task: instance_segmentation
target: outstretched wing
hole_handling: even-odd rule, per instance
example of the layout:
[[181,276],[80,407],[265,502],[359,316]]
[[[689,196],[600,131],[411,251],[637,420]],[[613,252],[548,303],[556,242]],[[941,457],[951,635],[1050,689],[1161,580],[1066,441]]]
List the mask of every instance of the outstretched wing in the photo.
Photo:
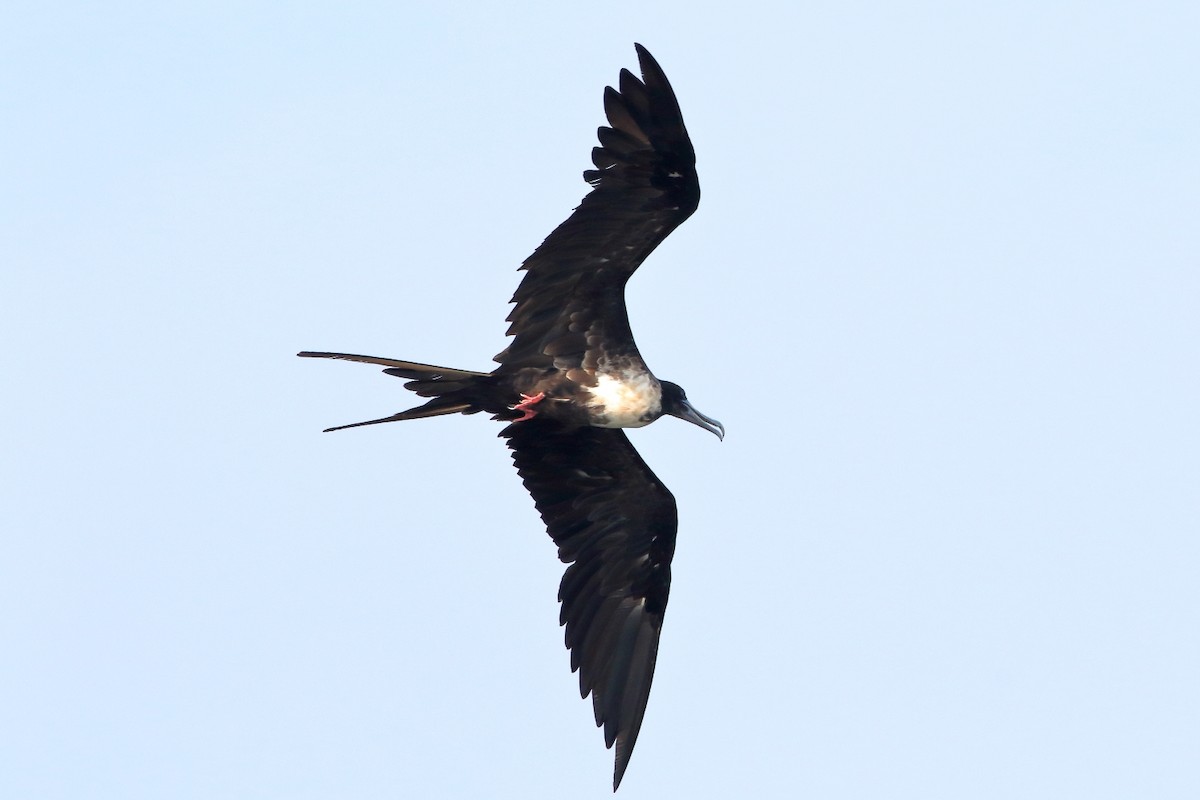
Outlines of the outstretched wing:
[[675,497],[655,477],[620,429],[563,426],[552,420],[537,419],[508,425],[500,435],[507,438],[517,468],[559,550],[559,559],[569,564],[559,586],[560,614],[573,671],[579,671],[581,696],[592,694],[597,726],[603,726],[606,746],[615,748],[614,790],[619,785],[638,737],[652,681],[664,611],[667,603],[677,526]]
[[640,44],[636,46],[643,77],[641,81],[627,70],[620,72],[619,91],[606,86],[603,105],[610,125],[597,129],[600,145],[592,150],[595,169],[584,171],[584,178],[594,187],[570,217],[555,229],[520,268],[527,272],[514,295],[508,333],[515,338],[497,358],[502,370],[553,365],[588,384],[592,379],[577,368],[594,368],[601,358],[637,354],[624,303],[624,284],[646,257],[697,208],[700,193],[694,153],[676,97],[660,66]]

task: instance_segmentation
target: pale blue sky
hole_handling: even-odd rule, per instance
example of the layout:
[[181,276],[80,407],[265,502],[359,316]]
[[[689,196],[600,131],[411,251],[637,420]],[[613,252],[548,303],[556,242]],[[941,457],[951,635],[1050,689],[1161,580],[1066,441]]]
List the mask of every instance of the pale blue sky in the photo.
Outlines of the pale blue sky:
[[362,365],[300,361],[298,349],[346,350],[479,369],[500,349],[517,266],[581,198],[603,90],[646,44],[674,82],[699,156],[701,208],[651,259],[629,288],[634,331],[651,366],[729,428],[725,442],[669,419],[631,437],[680,502],[680,537],[656,683],[621,798],[1192,798],[1200,796],[1200,8],[1194,3],[644,3],[459,5],[206,3],[8,4],[0,14],[0,337],[4,343],[0,438],[0,796],[7,798],[597,798],[610,796],[611,758],[569,671],[554,601],[561,565],[491,423],[481,417],[429,420],[321,435],[322,427],[385,415],[408,406],[400,382]]

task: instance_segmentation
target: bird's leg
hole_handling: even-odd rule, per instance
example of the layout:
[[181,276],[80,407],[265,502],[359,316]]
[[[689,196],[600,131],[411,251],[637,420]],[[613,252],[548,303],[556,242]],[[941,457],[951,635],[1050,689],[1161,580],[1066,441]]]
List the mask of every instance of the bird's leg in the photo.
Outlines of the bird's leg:
[[521,394],[522,401],[514,406],[509,406],[511,410],[522,412],[523,416],[515,420],[516,422],[525,421],[534,418],[537,412],[532,407],[545,398],[544,392],[540,392],[535,395],[531,395]]

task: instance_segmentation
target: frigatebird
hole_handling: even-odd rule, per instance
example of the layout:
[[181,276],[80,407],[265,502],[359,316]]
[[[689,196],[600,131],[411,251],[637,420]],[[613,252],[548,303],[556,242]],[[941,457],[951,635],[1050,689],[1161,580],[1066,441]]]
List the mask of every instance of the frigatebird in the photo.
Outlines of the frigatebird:
[[499,367],[486,373],[362,355],[304,351],[299,356],[349,360],[384,366],[384,373],[408,379],[404,387],[429,400],[423,405],[383,418],[327,429],[333,430],[448,414],[485,412],[508,424],[503,430],[516,467],[567,567],[559,588],[560,614],[573,671],[579,671],[581,696],[592,695],[596,724],[603,727],[606,747],[616,746],[613,788],[619,787],[638,736],[648,699],[668,595],[678,519],[675,499],[638,454],[621,428],[642,427],[667,414],[695,424],[724,439],[724,425],[693,408],[680,385],[657,379],[645,365],[633,338],[624,301],[625,284],[646,257],[697,208],[700,194],[693,150],[676,97],[661,67],[644,47],[636,45],[642,80],[623,68],[617,89],[605,87],[604,106],[609,125],[600,127],[592,158],[595,168],[583,172],[592,189],[568,219],[557,227],[520,267],[526,272],[512,299],[508,347],[494,358]]

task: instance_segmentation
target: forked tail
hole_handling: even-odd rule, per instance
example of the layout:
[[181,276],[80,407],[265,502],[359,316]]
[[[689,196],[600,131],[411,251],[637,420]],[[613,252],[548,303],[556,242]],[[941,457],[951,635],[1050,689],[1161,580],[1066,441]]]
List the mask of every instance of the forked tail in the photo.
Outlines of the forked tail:
[[353,361],[383,366],[386,374],[409,379],[404,386],[420,396],[433,398],[425,404],[387,417],[329,428],[325,432],[382,423],[458,413],[470,414],[488,410],[495,412],[494,403],[490,400],[492,381],[488,373],[454,369],[393,359],[342,353],[304,351],[296,354],[301,357],[324,358]]

